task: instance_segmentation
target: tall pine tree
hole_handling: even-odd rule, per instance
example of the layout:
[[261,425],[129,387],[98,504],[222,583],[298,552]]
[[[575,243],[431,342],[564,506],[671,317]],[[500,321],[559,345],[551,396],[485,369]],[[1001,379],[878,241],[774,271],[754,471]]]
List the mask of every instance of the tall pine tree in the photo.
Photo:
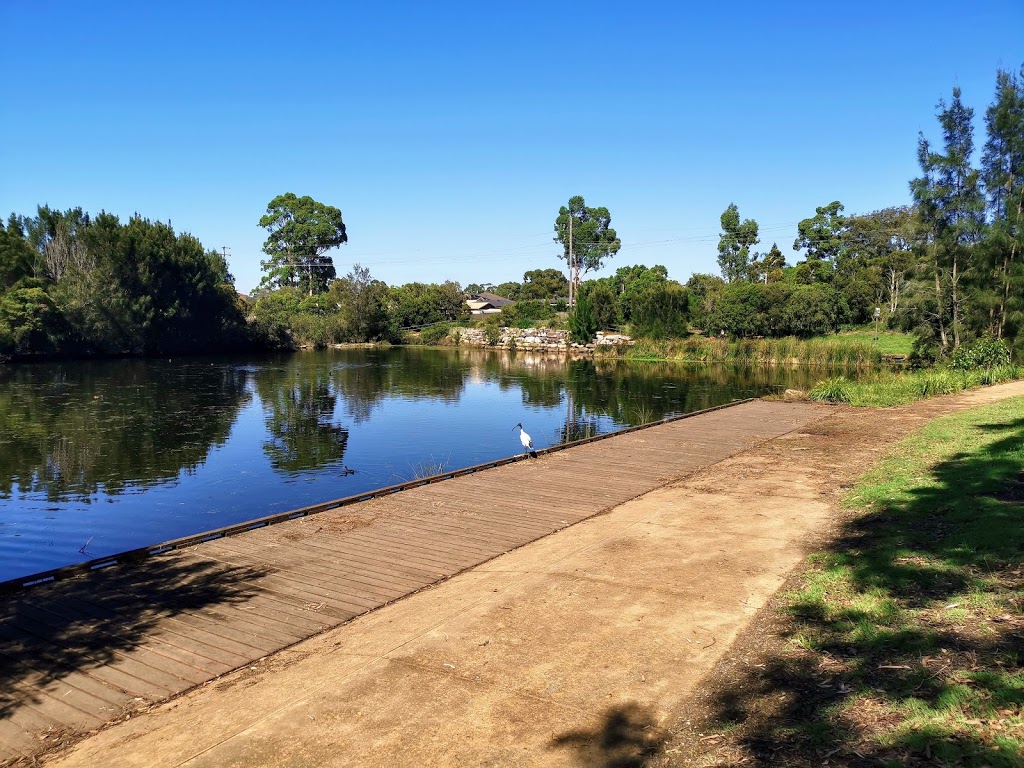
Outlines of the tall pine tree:
[[1024,67],[1020,77],[1001,69],[997,74],[995,99],[986,113],[987,138],[982,159],[982,179],[985,189],[989,212],[989,225],[985,240],[986,265],[992,282],[988,318],[988,332],[997,339],[1018,333],[1022,324],[1022,300],[1024,296],[1024,171]]
[[928,246],[934,271],[937,331],[943,350],[949,347],[951,333],[953,348],[959,347],[963,339],[967,289],[977,254],[976,246],[983,228],[984,203],[979,182],[979,171],[971,166],[973,147],[973,109],[963,106],[959,88],[953,88],[953,101],[948,105],[941,99],[938,104],[938,118],[943,131],[943,152],[936,152],[923,134],[919,136],[918,159],[923,175],[911,182],[911,191],[928,231]]

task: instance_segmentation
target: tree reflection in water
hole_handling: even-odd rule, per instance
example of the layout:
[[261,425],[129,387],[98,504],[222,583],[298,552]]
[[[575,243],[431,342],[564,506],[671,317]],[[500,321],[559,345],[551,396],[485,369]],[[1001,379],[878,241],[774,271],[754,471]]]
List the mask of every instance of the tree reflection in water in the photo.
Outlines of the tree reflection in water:
[[271,368],[256,373],[255,386],[264,410],[267,435],[263,445],[264,452],[275,470],[290,474],[342,465],[349,434],[348,429],[335,422],[337,398],[333,392],[329,371],[322,368],[306,369],[296,366],[289,366],[282,368]]
[[78,500],[87,502],[98,493],[117,496],[130,488],[144,488],[175,481],[182,472],[193,472],[206,458],[211,446],[224,444],[239,410],[250,398],[246,391],[247,370],[237,366],[198,361],[175,363],[160,361],[120,361],[0,366],[0,498],[9,498],[16,493],[42,495],[51,502]]

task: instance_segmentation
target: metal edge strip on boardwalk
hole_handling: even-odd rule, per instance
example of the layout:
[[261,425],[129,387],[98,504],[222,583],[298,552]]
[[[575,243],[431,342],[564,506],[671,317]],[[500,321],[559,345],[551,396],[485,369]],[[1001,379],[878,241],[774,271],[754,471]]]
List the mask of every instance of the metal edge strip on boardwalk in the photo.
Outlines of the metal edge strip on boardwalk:
[[[7,594],[31,587],[47,584],[117,565],[135,563],[152,556],[296,519],[434,483],[525,460],[528,456],[520,454],[513,456],[402,483],[285,512],[275,514],[160,543],[0,582],[0,594]],[[536,455],[543,455],[677,421],[752,402],[759,398],[746,398],[727,403],[659,420],[552,446],[535,451]]]

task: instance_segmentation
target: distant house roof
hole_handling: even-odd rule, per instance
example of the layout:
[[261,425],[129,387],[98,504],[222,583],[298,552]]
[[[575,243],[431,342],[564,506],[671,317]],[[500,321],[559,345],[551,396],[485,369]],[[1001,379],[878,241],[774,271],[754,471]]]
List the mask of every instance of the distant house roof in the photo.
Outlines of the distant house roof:
[[481,292],[470,298],[474,298],[488,302],[495,308],[501,309],[500,308],[510,304],[515,303],[512,300],[505,298],[493,293],[487,292]]
[[503,307],[514,303],[513,301],[489,292],[481,292],[472,295],[466,300],[466,304],[470,311],[470,315],[477,316],[501,313]]

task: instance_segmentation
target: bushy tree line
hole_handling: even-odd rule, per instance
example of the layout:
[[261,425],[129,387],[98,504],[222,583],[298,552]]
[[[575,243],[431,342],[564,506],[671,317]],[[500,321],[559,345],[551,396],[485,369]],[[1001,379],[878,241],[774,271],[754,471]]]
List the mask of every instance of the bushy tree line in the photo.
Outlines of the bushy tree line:
[[986,138],[979,167],[974,166],[974,111],[962,104],[960,88],[954,88],[952,102],[939,101],[937,115],[942,131],[942,148],[934,146],[922,133],[918,147],[918,160],[922,174],[910,183],[921,224],[915,269],[917,304],[905,321],[939,355],[950,354],[977,337],[1003,338],[1019,349],[1024,345],[1024,262],[1024,67],[1019,76],[1003,70],[997,73],[995,98],[985,113]]
[[5,224],[0,224],[0,355],[154,354],[212,351],[251,345],[254,341],[247,328],[225,260],[189,234],[176,234],[169,223],[153,222],[135,214],[126,224],[105,211],[94,217],[77,208],[61,212],[42,205],[32,217],[12,214]]
[[423,328],[437,323],[457,322],[468,317],[464,293],[458,284],[450,281],[439,284],[413,283],[392,287],[372,277],[369,270],[357,263],[347,275],[330,281],[322,292],[307,295],[303,286],[289,286],[257,292],[249,315],[251,321],[264,337],[275,339],[284,347],[294,342],[316,346],[334,343],[401,341],[403,330]]
[[757,221],[742,220],[734,203],[723,212],[718,261],[723,278],[696,274],[690,281],[692,322],[709,332],[743,336],[811,335],[836,331],[842,324],[860,324],[871,320],[877,307],[881,320],[892,327],[916,333],[921,353],[942,358],[977,338],[1003,339],[1020,350],[1024,341],[1024,69],[1019,76],[1006,71],[997,72],[995,97],[985,114],[985,141],[978,168],[975,164],[973,110],[962,104],[960,90],[954,88],[952,102],[939,101],[937,114],[942,133],[941,147],[920,135],[917,158],[923,175],[909,182],[914,205],[889,208],[861,215],[846,215],[839,200],[816,208],[815,215],[799,222],[793,249],[803,257],[788,268],[775,245],[763,256],[754,249],[759,242]]

